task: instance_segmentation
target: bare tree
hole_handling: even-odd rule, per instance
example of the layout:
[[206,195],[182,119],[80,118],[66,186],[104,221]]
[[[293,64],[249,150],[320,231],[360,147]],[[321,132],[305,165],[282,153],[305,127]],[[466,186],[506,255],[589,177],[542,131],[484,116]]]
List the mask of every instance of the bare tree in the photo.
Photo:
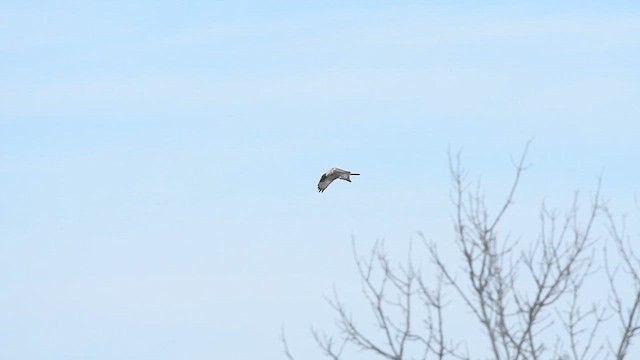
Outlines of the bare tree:
[[[614,266],[610,265],[609,258],[605,254],[606,270],[611,290],[609,301],[610,306],[616,315],[619,326],[619,340],[609,340],[609,347],[616,359],[625,359],[633,338],[637,335],[640,330],[640,259],[633,250],[631,239],[626,233],[624,217],[618,226],[611,212],[607,209],[606,213],[609,223],[609,231],[619,258],[623,260],[618,264]],[[616,277],[621,270],[630,280],[621,285],[616,282]],[[625,298],[619,290],[621,287],[626,288],[631,294],[630,298]],[[636,205],[639,212],[640,206]]]
[[[430,279],[413,263],[415,254],[410,247],[408,259],[400,265],[392,266],[382,243],[375,244],[368,257],[359,256],[354,246],[354,259],[361,281],[362,291],[375,324],[373,329],[358,324],[335,291],[329,302],[335,313],[336,334],[331,335],[312,329],[313,337],[326,356],[335,360],[343,359],[346,347],[351,346],[384,359],[456,359],[489,358],[499,360],[540,359],[566,359],[579,360],[609,358],[624,359],[634,338],[640,330],[640,262],[624,232],[616,224],[609,210],[600,199],[600,183],[586,211],[581,211],[578,193],[565,213],[551,210],[542,204],[539,214],[540,231],[529,243],[512,239],[501,233],[502,222],[513,203],[520,179],[527,167],[525,163],[527,152],[527,147],[515,165],[514,178],[503,202],[493,216],[478,186],[472,190],[460,162],[460,155],[450,156],[450,172],[453,185],[452,191],[454,238],[459,256],[457,262],[439,252],[436,242],[421,235],[426,249],[426,263],[431,265]],[[470,354],[468,343],[447,332],[445,313],[450,302],[444,299],[452,299],[464,305],[484,334],[489,351],[479,356]],[[603,267],[596,245],[602,240],[594,235],[594,226],[600,218],[608,219],[609,234],[622,261],[620,265],[610,266],[605,252]],[[611,295],[603,301],[583,298],[583,287],[605,267]],[[621,284],[615,280],[621,270],[634,284],[633,298],[629,301],[619,290]],[[611,318],[618,318],[620,332],[617,337],[602,337],[603,327]],[[287,358],[293,359],[283,335]]]

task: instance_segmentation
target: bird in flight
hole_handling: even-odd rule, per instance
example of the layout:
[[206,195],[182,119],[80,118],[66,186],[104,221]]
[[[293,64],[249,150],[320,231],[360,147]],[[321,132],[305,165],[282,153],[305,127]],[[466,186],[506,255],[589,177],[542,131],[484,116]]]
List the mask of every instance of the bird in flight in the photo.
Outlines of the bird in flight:
[[336,179],[341,179],[346,181],[351,182],[350,177],[352,175],[361,175],[357,173],[352,173],[349,171],[337,168],[332,168],[323,174],[318,184],[318,192],[322,192]]

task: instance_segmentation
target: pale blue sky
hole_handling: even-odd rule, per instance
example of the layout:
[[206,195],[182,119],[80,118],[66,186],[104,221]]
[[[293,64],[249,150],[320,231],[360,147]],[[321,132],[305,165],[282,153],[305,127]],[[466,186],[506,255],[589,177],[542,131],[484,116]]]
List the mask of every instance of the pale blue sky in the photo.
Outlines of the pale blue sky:
[[[525,236],[541,200],[563,207],[575,190],[593,191],[598,174],[604,173],[603,192],[621,211],[630,211],[640,176],[640,7],[633,1],[500,2],[402,1],[297,1],[49,1],[1,1],[0,6],[0,203],[0,359],[281,359],[280,324],[286,324],[293,350],[309,358],[320,358],[307,333],[310,324],[330,329],[332,313],[324,300],[334,285],[357,305],[350,239],[353,235],[363,249],[383,237],[391,251],[403,251],[418,230],[446,244],[451,241],[447,148],[463,149],[464,163],[498,201],[512,173],[511,160],[531,137],[530,167],[517,194],[511,231]],[[334,165],[362,173],[352,184],[336,183],[321,195],[315,189],[320,174]]]

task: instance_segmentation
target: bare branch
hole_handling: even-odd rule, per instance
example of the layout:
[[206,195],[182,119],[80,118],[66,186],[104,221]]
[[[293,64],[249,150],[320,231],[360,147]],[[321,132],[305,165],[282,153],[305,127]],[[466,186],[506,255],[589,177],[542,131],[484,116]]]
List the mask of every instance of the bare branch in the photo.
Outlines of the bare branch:
[[[582,210],[578,192],[565,212],[550,209],[542,202],[538,219],[540,226],[537,236],[514,236],[503,228],[507,213],[514,203],[514,198],[526,165],[529,141],[518,160],[514,162],[514,177],[508,188],[506,199],[495,209],[488,209],[479,181],[472,188],[467,181],[467,172],[461,167],[460,154],[449,154],[449,169],[452,183],[451,200],[454,207],[452,218],[455,250],[459,256],[453,258],[437,247],[440,243],[419,234],[427,251],[426,264],[432,268],[429,279],[414,265],[412,245],[405,262],[399,265],[392,264],[381,242],[377,242],[366,256],[359,255],[352,241],[353,254],[368,315],[373,320],[374,328],[358,325],[340,299],[336,290],[328,301],[336,314],[335,323],[339,333],[331,337],[312,329],[313,337],[326,356],[334,360],[339,360],[347,345],[382,358],[392,360],[419,359],[471,359],[467,342],[452,336],[446,321],[451,297],[454,304],[466,307],[486,338],[486,348],[490,358],[498,360],[533,360],[540,359],[585,360],[606,359],[611,356],[621,360],[628,354],[632,341],[640,332],[640,257],[635,253],[623,225],[620,229],[600,197],[601,179],[588,207]],[[594,246],[603,238],[596,236],[594,226],[606,214],[609,230],[620,264],[610,266],[605,246],[603,266]],[[606,300],[586,299],[583,293],[593,278],[603,269],[612,290]],[[600,340],[610,318],[618,322],[620,330],[619,338]],[[633,285],[633,299],[628,299],[618,284],[620,276],[628,277]],[[288,360],[293,360],[282,332],[282,338]]]
[[[609,231],[622,262],[619,266],[612,268],[609,264],[606,250],[605,257],[606,270],[612,294],[610,300],[611,307],[618,317],[621,329],[620,336],[617,347],[614,349],[615,353],[616,359],[624,359],[628,353],[628,349],[633,339],[640,331],[640,261],[635,253],[625,232],[625,221],[624,217],[621,222],[622,226],[618,227],[614,218],[609,209],[604,209],[609,221]],[[618,290],[616,283],[616,275],[621,268],[631,279],[634,287],[634,294],[630,304],[625,306],[623,299]]]
[[284,353],[288,360],[295,360],[290,351],[286,338],[285,334],[284,325],[282,325],[281,330],[281,334],[280,338],[283,346]]

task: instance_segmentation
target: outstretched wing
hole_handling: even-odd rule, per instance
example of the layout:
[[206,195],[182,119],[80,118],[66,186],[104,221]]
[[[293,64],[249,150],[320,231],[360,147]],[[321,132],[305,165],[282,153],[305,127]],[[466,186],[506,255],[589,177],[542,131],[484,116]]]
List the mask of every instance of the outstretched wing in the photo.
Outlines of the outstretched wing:
[[318,184],[318,190],[319,192],[323,192],[331,183],[335,178],[333,177],[329,177],[325,174],[323,174]]

